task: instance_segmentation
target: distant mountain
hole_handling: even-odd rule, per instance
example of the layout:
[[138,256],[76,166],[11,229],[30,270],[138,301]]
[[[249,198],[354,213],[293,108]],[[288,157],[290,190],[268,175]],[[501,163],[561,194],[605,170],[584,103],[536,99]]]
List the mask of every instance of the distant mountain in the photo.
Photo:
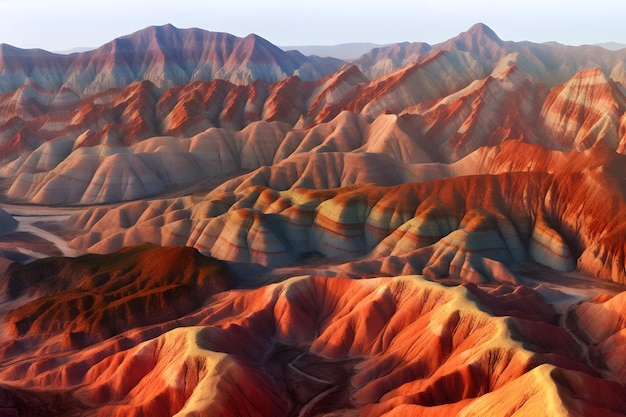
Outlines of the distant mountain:
[[97,48],[91,47],[77,47],[66,50],[58,51],[51,51],[57,54],[62,54],[67,55],[76,53],[80,53],[90,51],[95,49]]
[[626,85],[626,78],[623,73],[626,60],[626,50],[612,51],[596,45],[568,46],[553,42],[545,43],[502,41],[495,32],[486,25],[479,23],[455,37],[439,44],[431,45],[422,42],[394,44],[375,49],[352,62],[369,78],[374,78],[411,63],[424,61],[442,51],[467,54],[482,65],[493,66],[513,62],[535,79],[550,85],[562,84],[579,71],[595,67],[599,67],[616,81]]
[[82,96],[98,93],[110,88],[120,88],[137,81],[149,80],[160,88],[167,88],[186,83],[201,80],[224,79],[236,84],[248,84],[258,79],[270,83],[295,75],[307,80],[313,80],[334,72],[345,63],[331,58],[308,58],[298,52],[285,52],[261,37],[254,35],[239,38],[229,34],[213,32],[197,29],[178,29],[171,25],[150,27],[129,35],[114,40],[94,50],[70,55],[56,54],[41,50],[24,50],[4,44],[0,45],[0,92],[9,92],[25,84],[36,84],[47,90],[56,90],[65,87]]
[[371,43],[345,43],[347,44],[329,45],[319,45],[297,46],[281,46],[282,49],[287,51],[296,50],[307,56],[331,57],[347,61],[351,61],[370,51],[375,48],[380,48],[386,45]]
[[[156,136],[190,137],[213,127],[236,132],[260,121],[286,123],[290,128],[305,129],[332,122],[345,111],[373,119],[385,113],[417,113],[422,121],[420,132],[438,146],[429,150],[434,160],[451,162],[482,146],[513,137],[536,143],[541,137],[547,146],[558,149],[585,149],[589,143],[604,142],[614,149],[626,147],[626,137],[622,143],[620,114],[601,111],[602,118],[588,119],[565,118],[562,126],[547,122],[585,107],[591,115],[606,97],[612,109],[624,109],[619,85],[626,85],[626,51],[609,51],[597,46],[570,47],[565,45],[502,41],[488,26],[478,24],[448,41],[433,46],[425,43],[400,43],[373,49],[350,65],[335,59],[307,57],[296,51],[286,52],[253,34],[243,38],[195,29],[179,30],[170,25],[149,28],[115,40],[92,51],[65,56],[40,50],[26,50],[0,45],[0,89],[8,92],[0,96],[0,155],[5,164],[0,170],[2,177],[24,174],[8,194],[45,202],[51,197],[66,199],[68,197],[42,191],[58,173],[31,178],[30,173],[51,170],[78,148],[106,145],[129,146]],[[574,85],[564,92],[551,94],[542,86]],[[576,90],[593,88],[593,94],[569,99]],[[575,108],[576,101],[598,97],[596,101]],[[72,171],[75,167],[69,164],[56,167]],[[432,100],[443,100],[431,109]],[[100,194],[97,199],[116,200]]]
[[597,46],[603,47],[603,48],[611,50],[618,50],[626,48],[626,44],[619,43],[613,42],[608,42],[604,43],[594,44]]

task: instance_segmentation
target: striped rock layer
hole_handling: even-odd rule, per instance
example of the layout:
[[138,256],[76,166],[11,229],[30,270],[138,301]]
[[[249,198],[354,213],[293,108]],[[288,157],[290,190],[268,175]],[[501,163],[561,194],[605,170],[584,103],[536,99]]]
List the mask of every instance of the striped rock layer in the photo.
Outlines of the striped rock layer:
[[[198,30],[179,30],[171,26],[150,28],[112,42],[92,52],[68,56],[18,50],[4,45],[0,51],[0,85],[9,87],[0,97],[0,175],[7,184],[2,191],[6,199],[42,204],[100,204],[141,199],[174,189],[279,163],[297,163],[302,153],[386,155],[394,159],[395,183],[481,173],[482,149],[514,140],[567,152],[603,147],[623,154],[626,148],[623,55],[596,47],[577,48],[504,42],[484,26],[479,25],[441,45],[382,50],[347,65],[286,52],[253,35],[244,39]],[[387,185],[377,174],[361,173],[342,182],[373,182]],[[319,173],[322,184],[302,183],[307,187],[333,187],[336,182],[326,184]],[[547,56],[560,56],[561,62],[548,62]]]
[[22,265],[0,259],[0,360],[0,416],[333,416],[538,416],[624,416],[626,371],[623,355],[626,318],[623,288],[595,280],[584,273],[623,285],[626,280],[626,121],[626,51],[505,41],[481,24],[440,45],[398,44],[376,49],[350,63],[282,51],[254,34],[245,38],[168,26],[149,28],[85,53],[64,56],[0,45],[0,200],[41,205],[77,205],[68,221],[58,210],[44,222],[31,222],[23,213],[50,213],[49,207],[0,208],[0,240],[26,257],[52,246],[57,254],[66,238],[81,257],[48,258]]
[[[624,172],[623,157],[603,150],[573,154],[548,151],[540,147],[511,142],[499,149],[499,155],[508,154],[506,159],[491,158],[488,174],[447,178],[426,182],[417,182],[386,186],[330,184],[341,188],[318,190],[297,187],[307,179],[308,161],[291,176],[281,164],[250,174],[244,182],[232,180],[205,196],[128,203],[114,209],[92,208],[72,218],[69,223],[83,232],[71,242],[77,248],[102,253],[147,241],[163,245],[188,245],[219,258],[240,262],[251,262],[273,267],[290,265],[309,253],[318,253],[335,261],[363,259],[365,269],[389,274],[418,273],[436,277],[450,276],[476,282],[512,280],[511,267],[531,260],[556,270],[570,271],[577,267],[607,280],[624,282],[624,271],[616,268],[613,261],[623,256],[624,250],[619,230],[610,225],[624,224],[624,202],[620,192],[621,183],[603,169],[594,169],[594,164]],[[537,157],[536,171],[502,173],[529,155]],[[318,166],[311,180],[332,177],[342,165],[339,160],[331,160],[325,175],[319,175],[325,165]],[[344,164],[342,178],[351,175]],[[373,168],[371,162],[357,173]],[[575,172],[578,166],[585,172]],[[290,178],[298,180],[290,185]]]

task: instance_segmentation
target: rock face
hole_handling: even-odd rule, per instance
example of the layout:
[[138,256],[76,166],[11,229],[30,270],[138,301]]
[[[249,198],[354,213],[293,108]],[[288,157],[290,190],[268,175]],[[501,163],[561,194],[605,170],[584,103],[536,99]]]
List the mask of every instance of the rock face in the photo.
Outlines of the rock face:
[[[283,51],[253,34],[244,38],[192,29],[153,27],[113,41],[93,51],[66,56],[0,45],[0,201],[30,205],[7,208],[22,224],[0,208],[0,250],[41,260],[21,265],[1,259],[0,298],[0,416],[442,416],[626,416],[625,316],[626,202],[625,51],[505,41],[481,24],[440,45],[401,44],[378,48],[349,64]],[[66,258],[51,256],[74,251],[82,256]]]

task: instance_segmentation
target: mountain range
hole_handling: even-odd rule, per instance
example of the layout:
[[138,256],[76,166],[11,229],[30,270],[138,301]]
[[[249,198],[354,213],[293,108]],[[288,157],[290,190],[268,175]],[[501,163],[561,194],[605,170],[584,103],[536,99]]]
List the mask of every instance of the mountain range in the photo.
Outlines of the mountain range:
[[626,230],[626,49],[505,41],[481,23],[451,39],[435,45],[417,42],[377,46],[349,61],[286,51],[253,34],[244,38],[196,29],[155,26],[112,41],[94,50],[63,55],[0,45],[0,327],[0,416],[187,416],[212,415],[289,416],[537,416],[626,415],[626,367],[621,355],[625,334]]

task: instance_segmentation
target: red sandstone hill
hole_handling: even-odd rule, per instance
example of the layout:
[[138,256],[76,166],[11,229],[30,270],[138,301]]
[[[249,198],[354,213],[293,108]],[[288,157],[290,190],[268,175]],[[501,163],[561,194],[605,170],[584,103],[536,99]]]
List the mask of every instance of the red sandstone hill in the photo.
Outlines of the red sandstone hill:
[[[45,332],[33,330],[2,346],[0,400],[12,415],[87,416],[160,416],[213,414],[262,416],[327,415],[399,416],[470,415],[495,416],[516,415],[626,415],[624,385],[604,373],[610,356],[591,357],[571,329],[585,328],[586,320],[561,326],[554,311],[534,290],[512,286],[482,289],[475,286],[447,287],[413,276],[359,280],[300,277],[256,290],[220,292],[212,296],[204,295],[204,304],[194,312],[180,312],[176,318],[152,317],[101,343],[83,345],[81,351],[63,342],[59,325],[71,323],[69,315],[90,317],[101,309],[82,303],[45,319],[51,328]],[[24,300],[9,316],[28,310],[33,322],[57,308],[54,304]],[[128,273],[109,267],[109,285]],[[85,275],[82,282],[104,281],[103,274]],[[138,320],[134,307],[118,317]],[[139,296],[150,297],[151,288],[133,291]],[[33,264],[31,272],[46,267],[41,264]],[[114,320],[101,325],[115,326]]]
[[465,282],[513,281],[515,267],[528,259],[564,272],[578,268],[604,279],[624,283],[626,277],[619,261],[625,254],[622,228],[625,223],[624,179],[626,175],[624,156],[599,146],[583,152],[549,151],[540,146],[509,141],[500,146],[481,149],[482,159],[472,158],[462,163],[481,163],[477,175],[439,176],[437,180],[420,182],[403,177],[391,159],[350,157],[340,158],[341,154],[333,153],[322,159],[311,155],[266,167],[231,180],[204,196],[127,203],[112,209],[92,208],[71,219],[66,226],[81,231],[72,243],[75,247],[103,253],[147,241],[162,245],[189,245],[218,258],[276,266],[287,266],[309,252],[318,252],[331,259],[355,261],[364,256],[368,259],[356,270],[389,275],[417,273],[435,277],[451,276]]

